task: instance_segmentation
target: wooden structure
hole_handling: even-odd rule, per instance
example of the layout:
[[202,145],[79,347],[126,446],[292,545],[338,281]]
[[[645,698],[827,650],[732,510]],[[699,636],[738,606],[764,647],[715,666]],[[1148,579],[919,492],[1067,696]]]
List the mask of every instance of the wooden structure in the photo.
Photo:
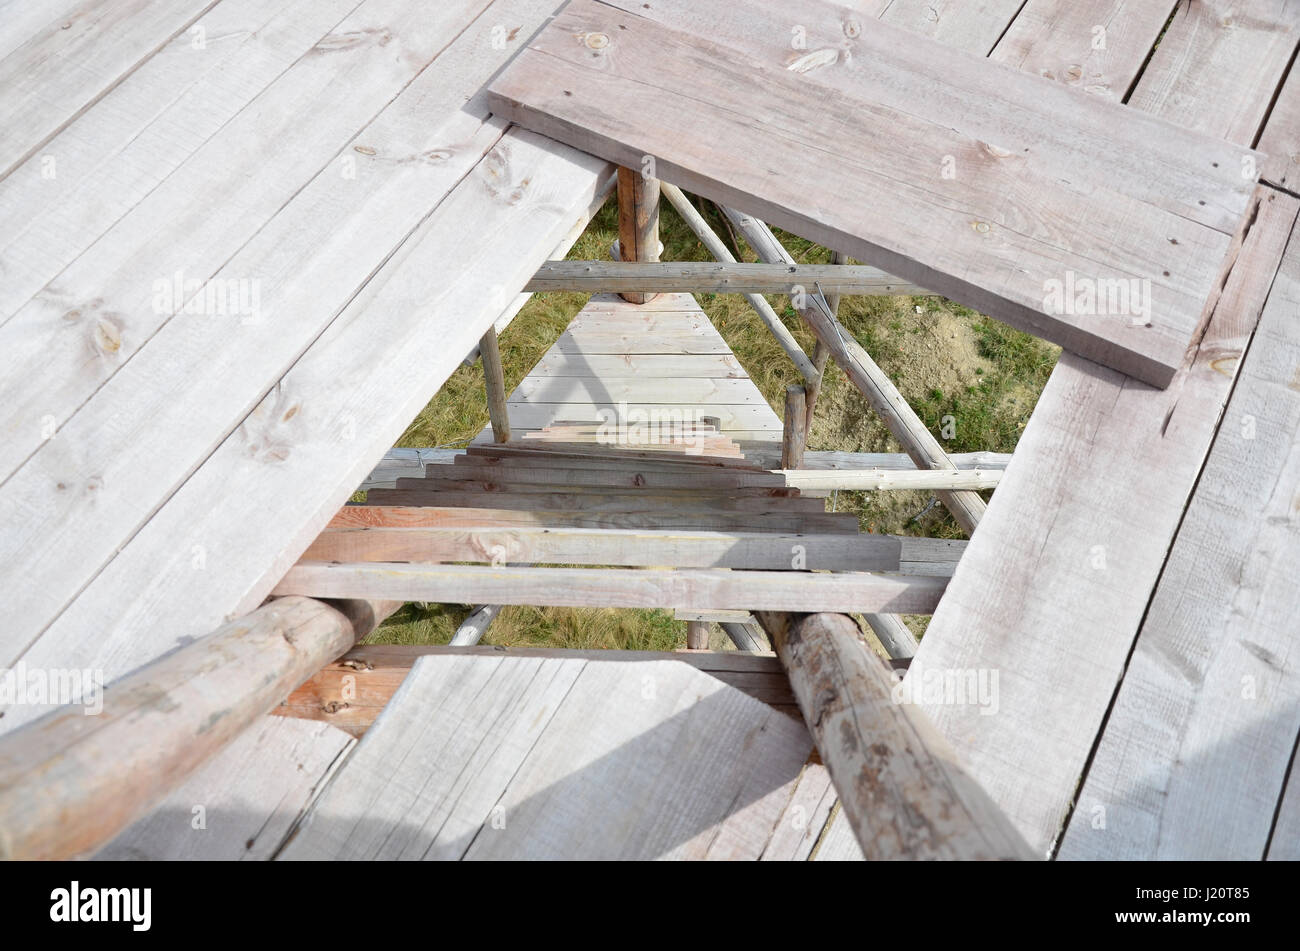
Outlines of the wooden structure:
[[[1293,3],[1088,0],[799,0],[796,12],[764,0],[475,0],[294,3],[288,0],[57,1],[0,8],[0,579],[0,858],[1300,858],[1296,644],[1300,414],[1299,78],[1300,10]],[[838,295],[939,292],[1066,347],[1014,455],[949,455],[835,314]],[[528,651],[476,646],[502,604],[670,607],[689,629],[676,653]],[[465,449],[391,450],[406,425],[468,354],[483,361],[492,424]],[[777,412],[762,396],[691,294],[744,292],[801,377]],[[969,542],[871,535],[824,500],[838,488],[931,490],[969,535]],[[823,374],[832,359],[891,429],[900,454],[830,453],[806,444]],[[528,376],[508,394],[496,338],[535,289],[586,288],[591,300]],[[357,643],[404,600],[478,604],[449,647],[362,646]],[[616,262],[561,261],[603,202],[616,193],[621,224]],[[675,207],[718,263],[659,262],[659,197]],[[686,193],[717,201],[758,262],[737,262]],[[795,263],[767,222],[834,248],[834,265]],[[763,294],[786,293],[818,345],[806,354]],[[897,615],[934,614],[919,646]],[[714,622],[740,650],[708,650]]]

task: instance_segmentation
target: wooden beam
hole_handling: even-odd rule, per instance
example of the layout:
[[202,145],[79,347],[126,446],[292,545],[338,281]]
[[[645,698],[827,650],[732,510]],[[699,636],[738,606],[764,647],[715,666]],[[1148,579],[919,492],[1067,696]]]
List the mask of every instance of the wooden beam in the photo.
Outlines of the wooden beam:
[[784,479],[787,486],[801,491],[864,490],[975,490],[992,489],[1000,483],[1005,473],[1002,469],[954,469],[872,470],[825,470],[791,469],[776,470]]
[[489,604],[478,607],[467,616],[454,633],[449,643],[452,646],[473,646],[478,644],[502,609],[502,605]]
[[774,654],[757,655],[737,652],[679,651],[570,650],[554,648],[486,647],[461,647],[446,645],[360,645],[314,674],[272,712],[278,715],[325,722],[358,738],[372,725],[419,657],[467,655],[502,657],[572,658],[605,663],[623,663],[662,660],[681,661],[791,716],[801,717],[783,667]]
[[807,610],[811,607],[834,611],[869,611],[889,613],[932,613],[948,583],[947,578],[852,572],[742,571],[723,569],[665,570],[528,567],[523,568],[470,565],[439,566],[384,563],[300,563],[291,568],[274,590],[277,595],[301,594],[317,597],[366,597],[428,602],[514,604],[545,606],[693,609]]
[[497,333],[495,328],[489,328],[482,337],[478,345],[483,367],[488,409],[494,440],[499,443],[510,442],[510,430],[504,374],[499,349]]
[[61,708],[0,739],[0,860],[67,859],[91,853],[147,811],[204,762],[326,664],[347,651],[399,605],[388,601],[355,601],[331,605],[304,598],[288,598],[271,603],[117,681],[98,694],[104,708],[92,718],[82,706]]
[[[807,395],[806,400],[807,432],[812,431],[815,406],[824,380],[824,374],[830,358],[830,350],[818,339],[814,349],[813,360],[817,376],[806,385]],[[837,320],[841,294],[829,291],[826,296],[827,304],[831,313]],[[836,265],[844,265],[848,259],[844,252],[834,251],[831,262]]]
[[710,626],[709,622],[699,621],[687,621],[687,650],[708,650],[709,644]]
[[303,554],[301,562],[474,562],[700,568],[710,567],[744,569],[788,570],[797,566],[811,570],[900,571],[901,539],[887,535],[806,534],[688,531],[655,531],[546,528],[364,528],[326,529]]
[[910,660],[915,655],[920,643],[899,615],[889,614],[867,613],[864,618],[890,658],[898,660]]
[[[729,264],[737,263],[735,258],[722,240],[712,229],[683,192],[673,184],[661,183],[662,193],[711,254],[721,262]],[[805,379],[811,381],[816,376],[816,368],[772,307],[760,293],[746,293],[745,296],[754,310]]]
[[840,796],[840,802],[866,858],[876,860],[913,859],[1005,860],[1034,858],[1027,844],[979,785],[960,769],[949,745],[916,708],[895,698],[897,683],[886,665],[866,648],[855,622],[842,614],[821,613],[799,616],[769,613],[758,614],[786,670],[803,716]]
[[[619,253],[623,262],[657,262],[659,258],[659,204],[660,184],[658,180],[648,176],[641,171],[619,166],[617,188],[619,213]],[[644,292],[644,289],[625,290],[621,295],[629,303],[643,304],[653,299],[657,294]]]
[[786,396],[784,410],[781,466],[783,470],[796,470],[801,467],[807,440],[807,412],[806,391],[803,386],[792,385],[786,387]]
[[817,292],[860,296],[919,295],[928,293],[917,286],[894,280],[875,268],[856,265],[795,264],[786,266],[765,263],[711,262],[658,262],[652,263],[563,260],[545,262],[524,289],[529,292],[629,293],[633,292],[713,294],[730,293],[749,295],[798,295]]
[[[799,311],[803,319],[879,415],[918,468],[951,470],[957,468],[947,457],[941,445],[907,403],[887,376],[832,314],[822,296],[815,294],[808,297],[809,305]],[[727,208],[725,212],[762,260],[789,261],[789,256],[766,224],[753,217]],[[974,492],[941,490],[939,497],[967,534],[971,535],[987,507],[983,499]]]

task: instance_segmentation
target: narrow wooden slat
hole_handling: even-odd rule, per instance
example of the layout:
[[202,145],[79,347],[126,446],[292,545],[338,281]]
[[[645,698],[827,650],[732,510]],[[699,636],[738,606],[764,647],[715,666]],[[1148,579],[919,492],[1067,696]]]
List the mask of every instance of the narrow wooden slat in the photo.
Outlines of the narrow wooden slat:
[[751,533],[683,532],[643,532],[604,530],[564,530],[547,528],[467,531],[460,529],[360,529],[324,531],[303,555],[302,561],[449,562],[535,563],[589,565],[708,567],[783,570],[802,564],[810,570],[898,571],[902,547],[899,539],[884,535],[790,535]]
[[[727,507],[712,505],[712,510],[682,511],[680,505],[656,509],[631,509],[622,501],[611,511],[544,510],[531,503],[518,509],[466,508],[445,508],[433,506],[346,506],[328,524],[333,528],[373,525],[399,527],[453,527],[495,528],[521,526],[616,529],[807,532],[858,534],[859,527],[856,515],[834,514],[783,513],[777,506],[761,507],[742,499]],[[502,497],[482,501],[499,502]]]
[[978,490],[995,488],[1000,482],[1005,470],[1000,469],[904,470],[812,470],[800,468],[778,470],[783,477],[787,486],[809,491],[852,490]]
[[680,293],[795,294],[819,286],[823,292],[851,295],[893,295],[921,293],[917,287],[881,274],[878,269],[866,266],[802,264],[791,266],[744,262],[661,262],[650,264],[619,262],[566,260],[547,261],[524,288],[531,292],[613,292],[646,291],[658,293]]
[[[824,503],[817,499],[801,499],[793,489],[753,488],[717,490],[664,489],[647,490],[610,487],[572,487],[563,490],[547,485],[512,485],[505,483],[449,483],[442,490],[431,486],[431,480],[399,480],[395,490],[378,489],[368,493],[368,502],[378,505],[425,505],[446,507],[485,506],[517,509],[603,511],[666,509],[681,505],[683,511],[775,511],[819,513],[824,511]],[[402,488],[403,482],[415,488]]]
[[658,489],[691,489],[791,488],[786,475],[763,472],[739,472],[720,467],[711,468],[680,466],[671,469],[650,467],[629,463],[622,469],[551,465],[479,466],[466,461],[452,466],[429,465],[423,479],[398,479],[397,488],[419,488],[421,482],[430,487],[450,486],[465,482],[499,481],[504,484],[536,485],[552,487],[559,491],[572,487],[618,487],[651,491]]
[[948,583],[946,578],[862,573],[806,573],[790,571],[733,571],[722,569],[663,570],[461,566],[350,563],[346,564],[300,563],[289,570],[272,592],[278,595],[302,594],[320,598],[375,598],[458,603],[524,604],[541,606],[706,609],[869,611],[885,613],[932,613]]
[[616,404],[622,400],[631,403],[736,404],[765,404],[760,393],[751,381],[743,377],[722,379],[707,377],[680,379],[672,376],[671,369],[664,377],[644,376],[631,376],[625,368],[624,374],[610,376],[562,377],[545,376],[524,378],[511,394],[511,403],[577,403],[585,400],[595,404]]

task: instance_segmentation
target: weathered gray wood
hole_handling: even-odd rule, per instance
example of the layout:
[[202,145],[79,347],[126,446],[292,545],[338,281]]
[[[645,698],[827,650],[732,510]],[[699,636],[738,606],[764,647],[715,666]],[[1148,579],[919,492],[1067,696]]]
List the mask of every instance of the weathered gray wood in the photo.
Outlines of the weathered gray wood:
[[[657,262],[659,257],[659,205],[660,183],[642,167],[630,168],[619,165],[617,185],[619,216],[619,253],[624,262]],[[656,295],[641,288],[631,290],[624,288],[621,297],[632,304],[644,304]],[[618,288],[596,288],[596,290],[615,290]],[[541,290],[546,288],[532,288],[527,289]]]
[[271,709],[322,666],[342,654],[399,605],[388,602],[349,603],[338,609],[307,598],[279,600],[104,688],[101,681],[75,706],[66,706],[0,738],[0,855],[7,859],[65,859],[93,852],[146,812],[202,764]]
[[[772,500],[781,504],[764,506],[761,500],[741,500],[723,504],[714,501],[694,506],[675,501],[666,507],[631,506],[623,500],[579,510],[574,508],[550,510],[530,501],[513,508],[448,508],[426,505],[385,505],[347,506],[338,512],[327,527],[339,528],[375,525],[394,527],[436,527],[501,528],[537,526],[570,528],[766,532],[818,532],[857,535],[860,530],[856,514],[812,514],[784,509],[791,500]],[[509,497],[500,495],[483,498],[485,504],[503,505]]]
[[754,621],[742,623],[723,621],[718,624],[731,640],[738,650],[744,652],[769,652],[772,648],[760,626]]
[[919,645],[916,638],[900,617],[890,614],[866,613],[863,617],[891,659],[909,659],[914,657]]
[[280,716],[262,717],[152,809],[96,853],[95,860],[124,861],[218,861],[265,860],[274,857],[299,819],[355,743],[347,733],[327,724]]
[[280,596],[298,594],[320,598],[365,598],[458,603],[522,604],[539,606],[710,609],[866,611],[921,614],[932,613],[948,583],[945,577],[849,572],[737,571],[725,569],[662,570],[424,565],[381,563],[310,563],[295,564],[272,592]]
[[802,724],[677,661],[607,663],[530,657],[436,656],[420,660],[401,689],[311,811],[283,858],[561,859],[758,858],[769,839],[812,745]]
[[783,470],[797,470],[802,466],[807,440],[807,393],[803,386],[793,385],[787,387],[783,419],[783,431],[781,465]]
[[1173,20],[1147,64],[1129,102],[1136,109],[1150,112],[1180,125],[1243,145],[1253,144],[1289,66],[1300,34],[1300,9],[1289,3],[1241,3],[1234,0],[1205,0],[1201,2],[1176,4]]
[[979,785],[961,769],[950,747],[916,708],[895,698],[894,681],[885,665],[867,650],[855,622],[841,614],[820,613],[797,617],[768,613],[758,614],[787,670],[804,718],[839,793],[841,804],[867,859],[1024,859],[1034,857],[1028,845]]
[[[808,306],[799,311],[801,316],[884,422],[918,468],[952,471],[956,467],[947,457],[938,441],[906,402],[888,377],[857,342],[842,326],[819,295],[811,295]],[[788,254],[765,223],[727,207],[724,211],[763,260],[790,259]],[[941,490],[939,497],[966,533],[972,535],[986,508],[986,503],[975,492]]]
[[701,567],[788,570],[800,564],[811,570],[899,571],[902,546],[899,539],[886,535],[786,535],[766,533],[664,532],[545,528],[484,529],[420,528],[360,528],[327,530],[305,551],[302,561],[449,562],[533,563],[587,565]]
[[[484,465],[476,462],[477,457],[463,457],[460,462],[452,466],[434,465],[427,467],[423,478],[398,479],[396,488],[454,488],[458,483],[487,481],[515,485],[535,485],[553,487],[558,491],[583,487],[644,489],[648,492],[673,489],[726,489],[759,488],[783,489],[791,487],[785,474],[720,467],[704,467],[669,463],[643,465],[634,459],[615,467],[587,466],[575,459],[548,461],[521,460],[516,465]],[[852,478],[850,473],[818,474],[817,478]]]
[[496,330],[490,327],[480,340],[479,351],[484,373],[489,417],[495,441],[505,443],[510,441],[510,423],[506,397],[505,382]]
[[[921,684],[945,671],[1000,670],[999,714],[983,715],[973,707],[921,701],[924,710],[953,742],[965,767],[982,783],[1036,849],[1046,853],[1059,836],[1167,554],[1206,456],[1300,206],[1295,199],[1264,189],[1258,215],[1210,317],[1205,334],[1173,388],[1160,392],[1068,353],[1059,362],[1017,447],[1017,454],[926,633],[906,678]],[[1008,559],[1010,546],[1036,555]]]
[[749,295],[774,294],[787,295],[805,292],[819,286],[825,294],[866,295],[925,294],[920,288],[881,274],[878,269],[866,266],[797,264],[788,266],[764,263],[710,262],[666,262],[644,263],[565,260],[545,262],[524,289],[534,293],[547,292],[624,293],[638,291],[661,293],[733,293]]
[[800,468],[776,470],[784,477],[786,486],[812,492],[828,492],[832,490],[974,490],[995,488],[1001,481],[1005,470],[973,468],[964,469],[866,470],[814,470]]
[[[1230,236],[1248,198],[1238,150],[1114,109],[1096,98],[1074,93],[1050,124],[1084,129],[1101,122],[1132,169],[1134,149],[1150,169],[1156,137],[1161,153],[1173,139],[1184,154],[1173,159],[1206,192],[1231,210],[1226,223],[1216,210],[1214,227],[1192,220],[1209,216],[1209,198],[1190,206],[1150,170],[1064,184],[1062,151],[1038,161],[984,162],[976,174],[898,183],[891,171],[923,160],[909,144],[924,141],[926,154],[990,155],[972,131],[957,131],[948,112],[940,120],[878,104],[873,83],[867,90],[833,90],[787,70],[759,69],[744,55],[715,45],[695,32],[667,29],[596,3],[571,4],[492,84],[494,110],[615,160],[653,152],[660,174],[718,201],[738,202],[780,224],[1159,385],[1168,385],[1194,329]],[[1158,308],[1102,307],[1106,320],[1069,314],[1052,304],[1046,289],[1078,271],[1087,283],[1113,279],[1149,281]],[[870,199],[852,203],[818,201],[796,177],[767,175],[772,164],[797,167],[803,144],[769,134],[796,116],[824,126],[821,144],[835,154],[818,165],[818,186],[831,194],[870,194]],[[1028,100],[1072,91],[1015,73],[972,61],[968,68],[987,96],[994,76],[1003,95]],[[963,63],[962,58],[881,26],[862,33],[880,44],[893,43],[913,59]],[[1022,201],[1033,206],[1037,233],[1007,225]],[[595,54],[572,41],[574,34],[609,36],[608,44]],[[998,149],[1022,145],[1032,150],[1036,140],[1006,129]],[[695,145],[707,137],[730,145],[706,154]],[[719,152],[735,157],[763,154],[763,163],[718,160]],[[700,75],[709,75],[710,98],[700,106]],[[749,119],[759,87],[764,119]],[[1229,152],[1232,173],[1209,166]],[[893,156],[879,152],[882,140],[898,148]],[[1105,240],[1093,240],[1093,228],[1105,228]],[[1009,191],[1025,198],[1007,205]]]
[[1060,847],[1060,858],[1153,859],[1262,859],[1300,732],[1300,676],[1286,660],[1295,647],[1300,589],[1294,582],[1300,549],[1294,514],[1300,493],[1300,323],[1300,248],[1294,230],[1213,444],[1165,564]]

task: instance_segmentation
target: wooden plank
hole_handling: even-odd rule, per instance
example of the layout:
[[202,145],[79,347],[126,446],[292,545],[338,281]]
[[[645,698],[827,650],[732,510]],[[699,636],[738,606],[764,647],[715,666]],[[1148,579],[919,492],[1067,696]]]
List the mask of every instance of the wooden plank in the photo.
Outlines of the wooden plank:
[[761,857],[765,861],[804,861],[809,859],[837,801],[837,794],[828,772],[820,762],[810,761],[805,767],[786,807]]
[[473,464],[467,456],[466,461],[452,466],[430,465],[422,479],[398,479],[397,488],[419,488],[421,483],[429,487],[449,487],[463,482],[497,481],[508,484],[549,486],[558,490],[570,487],[618,487],[653,491],[657,489],[720,489],[765,488],[784,489],[790,487],[786,475],[779,473],[737,471],[721,467],[693,467],[679,465],[672,468],[659,468],[628,463],[622,469],[555,465],[480,466]]
[[1173,20],[1145,68],[1129,103],[1137,109],[1156,114],[1186,128],[1203,132],[1242,145],[1254,144],[1276,93],[1284,80],[1300,37],[1300,9],[1291,4],[1241,3],[1236,0],[1205,0],[1195,3],[1178,3]]
[[[396,58],[373,39],[358,44],[352,32],[325,56],[305,56],[60,276],[60,296],[39,296],[0,330],[20,341],[10,355],[19,362],[39,354],[43,384],[33,388],[21,373],[0,377],[0,392],[23,391],[20,400],[0,408],[0,451],[0,468],[22,466],[0,489],[0,514],[23,513],[0,541],[0,574],[23,581],[26,597],[12,605],[13,625],[0,636],[0,657],[27,646],[224,438],[234,435],[254,457],[275,460],[301,406],[275,385],[428,213],[423,201],[438,202],[474,168],[478,157],[499,141],[500,128],[463,103],[462,88],[482,81],[473,70],[485,70],[473,35],[419,72],[444,46],[436,32],[450,29],[472,10],[461,3],[442,8],[434,21],[403,6],[383,23],[390,36],[414,32],[410,56]],[[443,161],[392,164],[373,156],[380,171],[349,180],[334,164],[339,149],[366,127],[356,146],[406,150],[429,141],[432,113],[453,116],[434,128],[464,143]],[[230,314],[201,300],[203,313],[185,312],[175,291],[159,292],[155,276],[215,273],[222,288],[232,281],[261,301],[248,313]],[[349,86],[346,108],[311,109],[341,83]],[[382,11],[363,6],[337,29],[369,25]],[[349,241],[320,241],[319,228],[325,220]],[[267,127],[266,114],[310,127],[310,136],[294,125]],[[85,349],[91,337],[104,346],[97,357]],[[242,143],[232,165],[229,135]],[[174,298],[168,306],[155,306],[159,294]],[[201,198],[221,194],[210,207]]]
[[358,738],[370,728],[421,656],[530,657],[616,663],[656,661],[673,661],[687,664],[765,704],[796,718],[800,716],[785,673],[774,654],[755,655],[732,652],[671,652],[501,647],[465,647],[434,645],[361,645],[323,669],[293,692],[273,713],[281,716],[321,721]]
[[[1056,155],[1037,163],[990,163],[983,138],[883,106],[869,95],[855,98],[820,84],[815,91],[834,156],[818,168],[819,184],[834,193],[870,194],[873,199],[847,206],[809,196],[803,182],[768,175],[743,161],[724,163],[694,147],[696,141],[726,141],[731,156],[763,154],[765,165],[798,166],[797,145],[767,132],[797,114],[808,122],[809,90],[797,72],[757,69],[748,58],[686,31],[669,30],[598,4],[572,4],[491,84],[493,110],[619,162],[644,153],[656,154],[660,174],[712,199],[743,205],[767,219],[1001,318],[1161,386],[1167,384],[1179,364],[1230,238],[1219,230],[1240,216],[1247,198],[1240,170],[1242,152],[1143,118],[1136,124],[1098,99],[983,63],[968,70],[986,89],[996,79],[1002,111],[1009,96],[1031,102],[1060,92],[1070,97],[1050,123],[1058,128],[1073,125],[1068,152],[1077,154],[1075,132],[1100,125],[1131,167],[1135,149],[1147,170],[1135,178],[1096,173],[1095,183],[1063,185]],[[1160,306],[1132,319],[1081,318],[1052,303],[1050,290],[1078,270],[1090,288],[1110,279],[1147,281]],[[1150,172],[1152,134],[1163,143],[1178,141],[1174,163],[1204,165],[1192,179],[1230,212],[1208,228],[1182,216],[1208,215],[1209,197],[1190,205]],[[979,167],[979,175],[885,184],[890,171],[922,160],[913,144],[925,142],[925,154],[960,154]],[[863,32],[880,43],[951,68],[953,55],[883,27]],[[610,36],[610,45],[594,52],[571,39],[576,34]],[[749,122],[755,84],[762,86],[765,122]],[[713,77],[710,102],[702,106],[693,98],[702,74]],[[1035,229],[1010,227],[1009,214],[1032,208]],[[1211,168],[1211,157],[1227,152],[1233,164],[1231,175]],[[997,148],[1036,143],[1007,134]],[[672,113],[672,136],[657,131]],[[1076,212],[1080,200],[1088,204],[1086,222]],[[1112,318],[1128,307],[1101,307]],[[890,222],[909,222],[905,234]],[[1019,78],[1034,84],[1019,91]]]
[[1300,593],[1293,581],[1300,550],[1294,519],[1300,486],[1300,329],[1295,318],[1300,305],[1300,244],[1294,230],[1220,427],[1164,567],[1059,850],[1060,858],[1155,859],[1259,859],[1264,856],[1300,730],[1300,676],[1287,660],[1294,648]]
[[879,269],[868,266],[799,264],[792,266],[745,262],[689,262],[681,261],[648,263],[567,260],[546,262],[524,288],[532,292],[607,292],[648,291],[658,293],[720,293],[786,295],[811,292],[816,287],[826,294],[863,295],[894,295],[915,292],[915,287],[882,274]]
[[1268,116],[1258,142],[1258,149],[1263,155],[1260,177],[1266,182],[1295,192],[1300,185],[1300,72],[1292,67]]
[[[61,21],[52,22],[0,60],[0,128],[6,131],[0,139],[0,179],[5,176],[179,33],[185,33],[217,0],[115,0],[91,2]],[[76,63],[76,69],[67,68],[68,63]]]
[[[769,471],[742,458],[701,454],[674,454],[631,451],[615,445],[561,446],[551,443],[526,442],[522,440],[505,446],[470,445],[452,464],[461,467],[506,474],[535,466],[569,469],[578,468],[606,471],[624,471],[630,468],[665,473],[699,473],[764,474]],[[423,466],[416,475],[425,475],[429,470]]]
[[1296,781],[1294,768],[1278,807],[1277,819],[1270,838],[1266,858],[1271,861],[1300,861],[1300,782]]
[[534,376],[530,373],[510,395],[512,405],[539,403],[567,403],[616,404],[623,401],[630,403],[741,404],[768,405],[750,379],[705,377],[688,378],[639,376]]
[[652,608],[708,610],[717,608],[777,611],[871,611],[881,613],[932,613],[949,581],[945,578],[848,572],[732,571],[725,569],[674,570],[463,566],[351,563],[346,564],[300,563],[290,569],[272,591],[279,596],[298,594],[319,598],[366,598],[455,603],[527,604],[540,606]]
[[800,468],[776,470],[784,477],[786,485],[804,491],[827,492],[833,490],[978,490],[995,488],[999,483],[1005,470],[999,469],[984,470],[979,468],[944,470],[885,470],[881,469],[859,470],[812,470]]
[[296,0],[227,0],[213,7],[192,26],[213,40],[202,51],[194,48],[198,33],[182,32],[0,182],[0,265],[6,278],[0,285],[0,324],[45,287],[124,215],[225,125],[291,64],[315,45],[357,4],[351,0],[306,4]]
[[882,13],[881,18],[886,23],[923,35],[947,45],[985,56],[1021,9],[1024,0],[912,0],[893,0]]
[[[324,664],[341,655],[400,605],[389,602],[349,602],[332,606],[297,597],[274,602],[107,686],[93,682],[62,698],[62,706],[36,721],[6,734],[0,742],[0,845],[5,859],[68,859],[96,851],[168,794],[201,765],[261,717]],[[21,703],[7,707],[5,721],[33,719],[28,705]]]
[[[985,717],[974,705],[922,704],[965,764],[1038,850],[1046,853],[1058,836],[1168,551],[1227,401],[1240,358],[1247,349],[1300,204],[1288,196],[1264,188],[1259,212],[1213,309],[1206,330],[1175,387],[1160,392],[1067,353],[1058,364],[1017,447],[1017,463],[1009,469],[932,622],[906,678],[921,683],[946,671],[995,670],[1000,674],[999,715]],[[1011,547],[1036,555],[1009,560]]]
[[[701,413],[718,416],[723,435],[733,431],[754,432],[770,431],[779,436],[781,428],[780,422],[768,405],[710,403],[706,404],[634,403],[601,403],[594,407],[594,413],[609,426],[625,425],[631,439],[637,427],[653,432],[655,427],[691,420]],[[513,424],[520,429],[539,429],[557,421],[592,412],[592,403],[533,403],[511,402],[509,406]]]
[[815,613],[800,617],[762,612],[758,615],[785,667],[804,719],[841,797],[841,805],[865,855],[870,860],[915,859],[1008,860],[1035,857],[1025,841],[979,785],[958,765],[950,747],[922,714],[897,693],[891,672],[862,642],[857,623],[843,614]]
[[755,533],[686,532],[643,532],[612,530],[560,530],[547,528],[471,531],[460,529],[328,529],[306,550],[301,561],[450,562],[535,563],[581,565],[707,567],[782,570],[803,563],[810,570],[899,571],[900,542],[888,535],[790,535]]
[[756,858],[763,849],[812,745],[799,723],[678,662],[593,663],[586,660],[526,657],[424,657],[313,809],[282,857],[294,858]]
[[94,859],[112,861],[229,861],[270,859],[277,853],[299,819],[355,744],[349,734],[328,724],[268,715],[242,734],[154,808],[97,852]]
[[[680,504],[663,510],[650,508],[629,511],[627,506],[612,512],[592,511],[546,510],[534,505],[519,509],[465,508],[446,508],[431,506],[347,506],[340,510],[328,524],[332,528],[374,525],[397,527],[460,526],[479,528],[530,526],[611,529],[808,532],[839,532],[856,535],[859,529],[857,516],[844,514],[785,514],[777,507],[755,509],[747,500],[738,500],[732,506],[716,506],[714,511],[682,511]],[[490,500],[497,504],[502,497]]]
[[1028,0],[990,54],[991,59],[1115,102],[1125,101],[1178,0]]
[[[520,285],[588,207],[611,172],[609,166],[529,133],[511,130],[393,255],[380,279],[370,283],[286,373],[264,401],[203,463],[93,579],[25,655],[29,663],[60,665],[80,662],[112,673],[133,668],[173,646],[178,638],[201,635],[210,621],[244,613],[260,604],[276,581],[324,527],[490,323],[496,306]],[[527,181],[535,200],[521,205],[502,199],[498,183]],[[476,40],[486,48],[492,37],[486,25]],[[482,289],[501,285],[497,305]],[[475,262],[448,273],[447,261]],[[281,447],[279,452],[250,452],[250,446]],[[269,525],[265,513],[273,509],[277,518]],[[294,404],[304,409],[284,419]]]
[[618,377],[631,377],[641,379],[657,378],[748,379],[747,374],[732,354],[696,354],[674,353],[646,354],[637,353],[611,354],[586,354],[581,361],[573,360],[562,354],[549,351],[530,372],[529,377],[535,380],[545,377],[569,378],[576,377],[611,380]]
[[496,488],[494,483],[456,483],[466,488],[460,491],[423,489],[374,490],[368,493],[368,504],[387,506],[393,505],[471,508],[492,508],[537,512],[566,511],[616,514],[634,512],[728,513],[735,512],[818,515],[824,512],[824,503],[819,500],[772,494],[788,490],[752,489],[718,491],[714,493],[694,493],[687,490],[646,492],[632,489],[580,488],[563,492],[543,486],[523,486],[516,489]]

